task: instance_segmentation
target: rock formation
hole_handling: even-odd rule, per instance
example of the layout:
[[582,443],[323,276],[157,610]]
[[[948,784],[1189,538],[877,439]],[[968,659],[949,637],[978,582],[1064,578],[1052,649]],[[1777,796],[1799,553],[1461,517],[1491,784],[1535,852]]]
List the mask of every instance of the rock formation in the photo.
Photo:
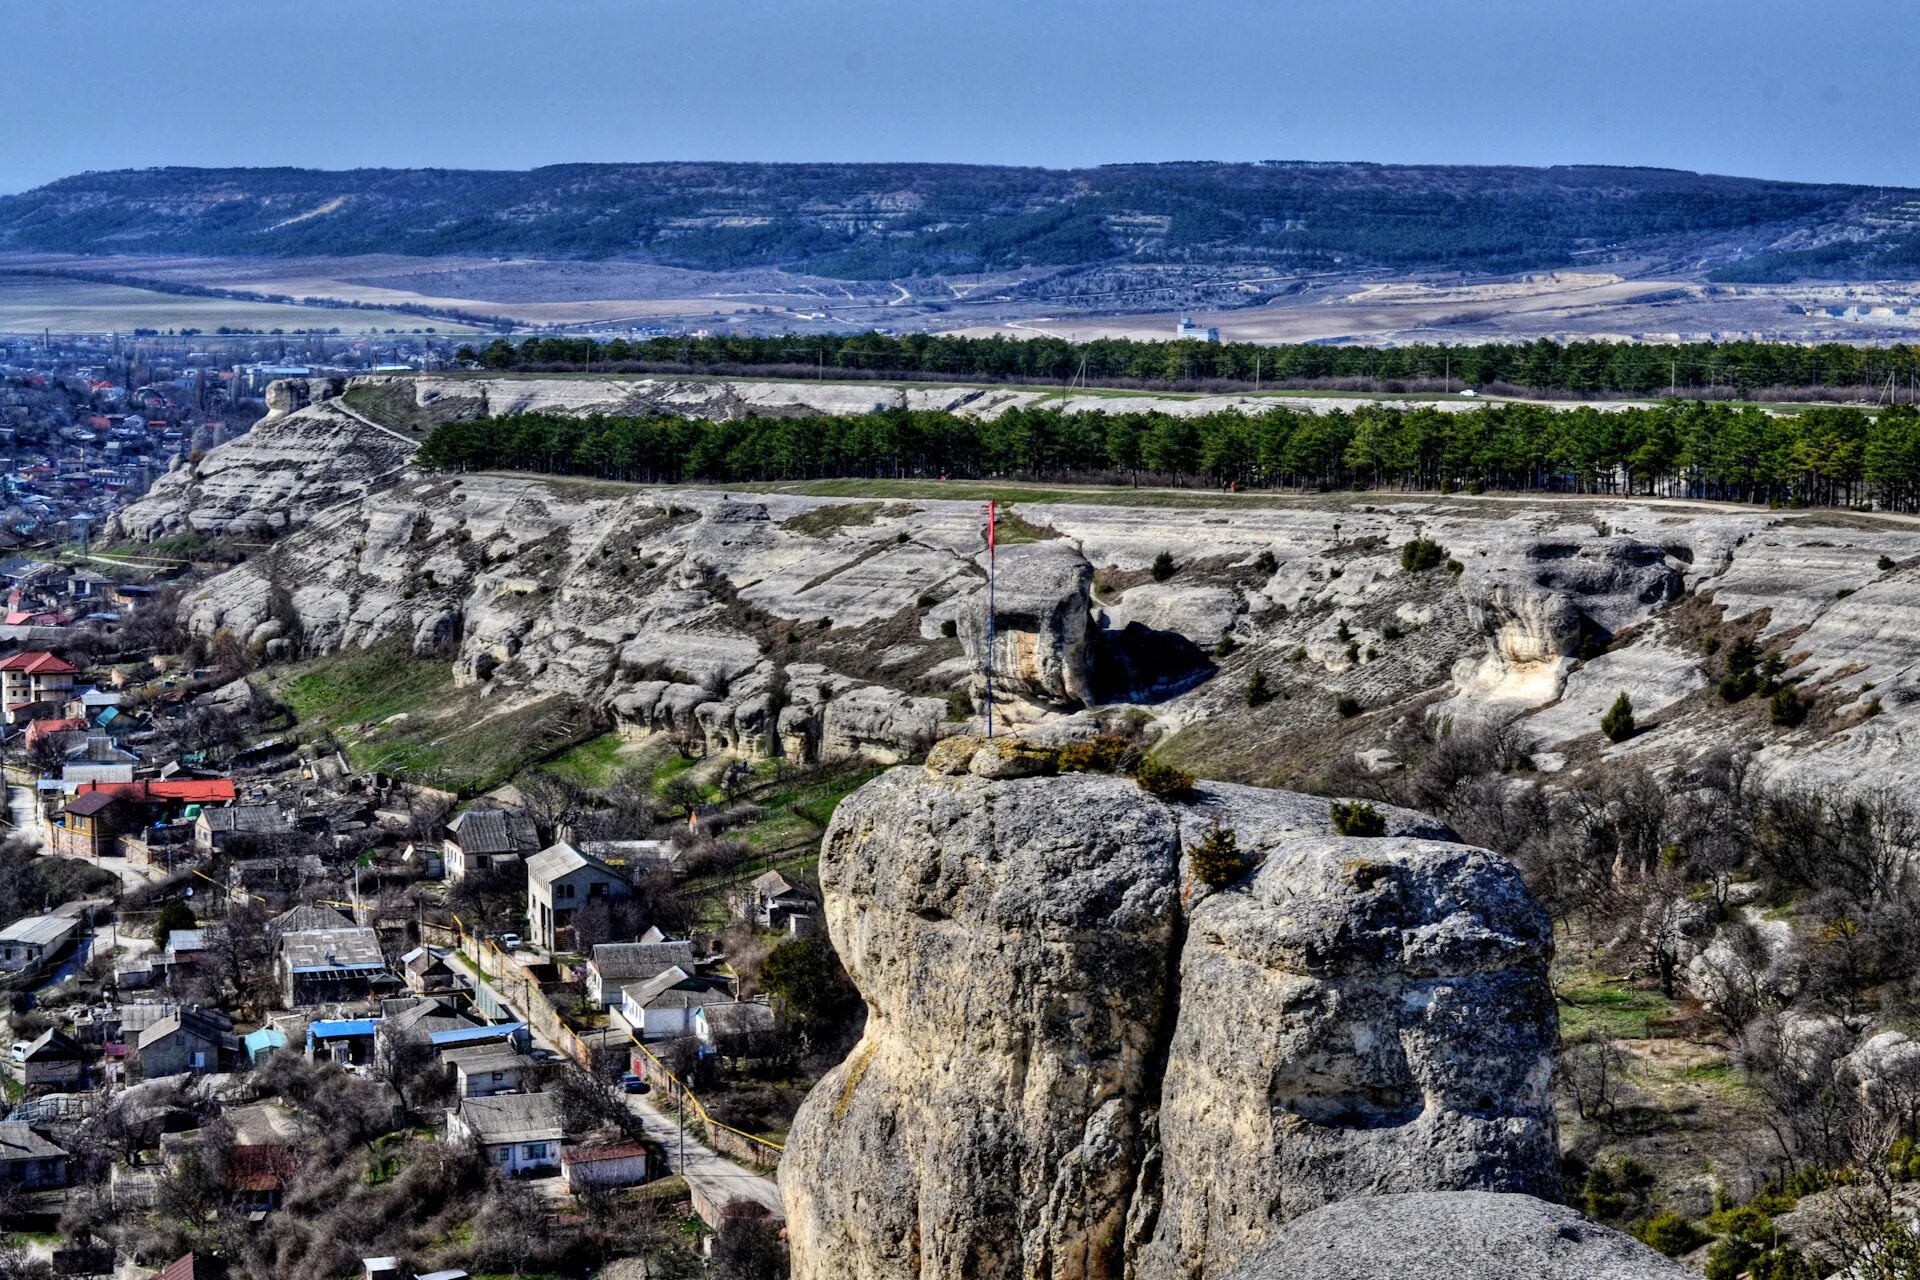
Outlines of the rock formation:
[[1458,1280],[1697,1280],[1697,1273],[1624,1234],[1589,1221],[1573,1210],[1525,1195],[1459,1192],[1385,1195],[1337,1202],[1283,1225],[1265,1246],[1227,1274],[1226,1280],[1402,1280],[1416,1275]]
[[[924,768],[896,768],[843,802],[824,845],[821,870],[829,932],[871,1011],[862,1043],[812,1093],[794,1124],[782,1170],[796,1278],[1181,1277],[1224,1273],[1280,1222],[1333,1200],[1369,1192],[1482,1189],[1557,1194],[1557,1153],[1547,1088],[1556,1019],[1546,976],[1549,927],[1508,864],[1488,852],[1408,833],[1445,834],[1431,819],[1392,809],[1383,839],[1335,837],[1327,800],[1207,786],[1176,805],[1154,799],[1124,777],[1047,774],[1048,754],[1015,744],[941,743]],[[1183,847],[1214,822],[1235,830],[1260,867],[1244,883],[1216,893],[1182,876]]]
[[[1237,757],[1239,776],[1258,779],[1319,751],[1333,729],[1369,769],[1395,767],[1383,739],[1408,707],[1452,723],[1483,716],[1514,721],[1543,772],[1596,753],[1680,762],[1732,737],[1758,744],[1760,772],[1791,770],[1798,781],[1901,787],[1920,781],[1920,670],[1906,641],[1920,615],[1920,530],[1837,526],[1831,517],[1599,499],[1493,503],[1412,498],[1378,506],[1023,504],[1019,513],[1045,540],[1002,548],[994,660],[999,705],[1030,728],[1085,733],[1116,703],[1137,706],[1155,735],[1198,734],[1191,758]],[[609,711],[627,732],[696,734],[713,750],[910,755],[966,718],[984,666],[984,564],[979,507],[972,500],[869,501],[608,486],[500,475],[428,476],[404,468],[410,439],[364,420],[385,405],[413,428],[440,418],[504,411],[857,412],[878,396],[994,413],[1000,389],[432,377],[356,380],[346,397],[284,412],[165,478],[119,522],[133,536],[196,533],[276,543],[305,652],[391,640],[453,664],[456,677],[534,696],[563,693]],[[1739,627],[1774,645],[1821,712],[1801,726],[1754,730],[1711,694],[1721,674],[1701,635]],[[257,558],[189,595],[192,626],[250,636],[269,615],[269,567]],[[1599,739],[1598,720],[1622,689],[1631,689],[1641,731],[1620,745]],[[1437,541],[1460,570],[1406,571],[1399,548],[1418,535]],[[1276,693],[1250,725],[1244,691],[1256,667]],[[1340,729],[1338,701],[1383,714]],[[1179,565],[1169,582],[1144,580],[1163,550]],[[1127,400],[1093,398],[1086,407],[1116,410]]]

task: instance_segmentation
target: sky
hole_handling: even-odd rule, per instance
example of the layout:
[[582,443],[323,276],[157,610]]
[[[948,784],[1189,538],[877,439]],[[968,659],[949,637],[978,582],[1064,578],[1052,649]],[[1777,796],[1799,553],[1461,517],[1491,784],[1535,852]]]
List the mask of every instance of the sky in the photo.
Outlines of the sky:
[[1920,153],[1910,129],[1920,103],[1920,6],[1906,0],[368,0],[0,0],[0,192],[18,191],[78,171],[168,164],[524,168],[559,162],[664,160],[951,161],[1053,166],[1178,159],[1650,165],[1773,178],[1920,186]]

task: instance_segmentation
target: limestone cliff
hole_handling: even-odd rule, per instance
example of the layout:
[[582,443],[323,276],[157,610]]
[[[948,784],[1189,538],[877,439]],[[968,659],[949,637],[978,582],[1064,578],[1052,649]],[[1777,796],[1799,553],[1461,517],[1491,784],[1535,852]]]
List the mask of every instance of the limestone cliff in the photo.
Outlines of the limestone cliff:
[[[1488,716],[1515,722],[1543,773],[1608,754],[1676,764],[1729,741],[1757,745],[1761,771],[1791,770],[1799,780],[1900,787],[1920,782],[1920,670],[1906,641],[1920,612],[1920,530],[1851,516],[1760,512],[1622,499],[1275,503],[1220,495],[1194,506],[1130,506],[1101,501],[1018,503],[1026,545],[1003,546],[991,661],[999,707],[1038,732],[1082,735],[1115,717],[1116,703],[1186,758],[1251,779],[1291,776],[1345,754],[1369,768],[1393,768],[1392,729],[1408,711],[1441,724]],[[428,377],[356,380],[345,399],[294,407],[165,478],[120,518],[131,534],[280,535],[276,555],[308,652],[396,638],[452,664],[458,679],[587,699],[632,732],[697,735],[716,751],[907,758],[972,715],[986,665],[983,521],[972,497],[853,500],[488,475],[428,476],[404,466],[410,439],[368,419],[386,410],[402,425],[517,408],[705,413],[859,411],[896,389],[807,384]],[[1774,646],[1819,710],[1801,726],[1770,726],[1712,695],[1721,672],[1702,635],[1740,630]],[[194,627],[255,637],[268,612],[270,565],[252,562],[202,587],[187,602]],[[1599,719],[1622,689],[1631,689],[1641,732],[1617,746],[1599,738]],[[1410,572],[1399,549],[1422,535],[1444,547],[1446,566]],[[1250,713],[1244,691],[1258,669],[1275,696]],[[946,403],[967,389],[909,388],[910,403]],[[1174,555],[1176,575],[1158,583],[1147,572],[1161,551]],[[999,391],[972,391],[967,411],[989,413]],[[1343,722],[1340,706],[1381,713]]]
[[[796,1280],[890,1280],[1219,1276],[1258,1245],[1274,1225],[1333,1200],[1380,1191],[1489,1190],[1558,1193],[1555,1128],[1546,1088],[1557,1024],[1546,977],[1549,926],[1509,865],[1488,852],[1407,833],[1445,834],[1421,815],[1390,811],[1387,837],[1357,841],[1333,835],[1328,801],[1202,786],[1190,800],[1168,805],[1121,778],[1087,775],[1001,777],[1010,762],[1045,771],[1044,760],[961,742],[941,745],[926,768],[897,768],[843,802],[823,847],[821,872],[829,932],[870,1009],[863,1041],[812,1093],[794,1124],[782,1172]],[[1261,867],[1240,885],[1212,892],[1183,876],[1183,849],[1200,824],[1236,830]]]

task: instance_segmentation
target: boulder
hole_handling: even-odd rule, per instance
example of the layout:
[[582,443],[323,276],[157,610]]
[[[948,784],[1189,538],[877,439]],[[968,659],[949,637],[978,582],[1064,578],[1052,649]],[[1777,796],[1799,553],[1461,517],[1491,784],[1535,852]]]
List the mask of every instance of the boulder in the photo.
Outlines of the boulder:
[[1003,781],[941,776],[914,767],[887,773],[842,802],[822,849],[821,878],[828,927],[849,973],[869,1004],[865,1035],[848,1059],[816,1085],[793,1124],[781,1170],[795,1280],[1120,1276],[1122,1230],[1156,1095],[1155,1059],[1168,997],[1176,933],[1178,832],[1173,814],[1126,779],[1085,775]]
[[1397,1280],[1416,1275],[1464,1280],[1697,1280],[1697,1273],[1624,1234],[1597,1224],[1569,1208],[1526,1195],[1477,1192],[1384,1194],[1342,1201],[1307,1214],[1279,1228],[1260,1250],[1225,1275],[1227,1280]]
[[1273,846],[1243,891],[1211,894],[1193,908],[1180,963],[1180,1001],[1168,1055],[1159,1114],[1161,1189],[1135,1216],[1153,1223],[1141,1275],[1220,1275],[1282,1221],[1347,1197],[1385,1192],[1495,1190],[1559,1196],[1557,1133],[1550,1090],[1558,1022],[1547,970],[1552,945],[1549,920],[1505,858],[1468,846],[1419,839],[1298,836]]
[[[992,610],[991,671],[995,693],[1057,707],[1091,705],[1088,641],[1093,568],[1073,544],[1055,539],[1003,548],[998,552]],[[959,636],[968,658],[977,666],[988,649],[987,592],[981,588],[958,616]]]
[[[1364,841],[1334,837],[1326,799],[1203,784],[1186,804],[1163,804],[1126,778],[1092,774],[992,777],[1047,754],[1017,741],[964,738],[934,748],[928,766],[891,770],[844,801],[823,844],[820,873],[829,934],[870,1009],[862,1042],[808,1097],[793,1125],[781,1171],[796,1280],[1050,1277],[1059,1280],[1223,1274],[1283,1219],[1370,1189],[1557,1192],[1557,1149],[1547,1089],[1556,1019],[1546,976],[1548,923],[1508,863],[1481,849],[1401,833]],[[1183,849],[1217,820],[1265,864],[1238,889],[1204,894],[1182,882]],[[1390,809],[1389,831],[1451,834],[1430,818]]]

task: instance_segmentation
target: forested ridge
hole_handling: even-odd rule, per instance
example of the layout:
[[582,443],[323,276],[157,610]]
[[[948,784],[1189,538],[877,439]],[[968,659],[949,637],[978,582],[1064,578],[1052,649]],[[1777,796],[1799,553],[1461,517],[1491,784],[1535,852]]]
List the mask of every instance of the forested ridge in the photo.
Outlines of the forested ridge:
[[922,334],[890,335],[869,332],[852,335],[664,337],[643,340],[548,337],[462,349],[460,354],[494,370],[665,368],[726,371],[759,369],[1016,381],[1194,385],[1367,385],[1380,390],[1397,383],[1460,387],[1509,387],[1580,395],[1694,393],[1729,395],[1765,389],[1886,387],[1891,382],[1895,398],[1920,397],[1920,347],[1737,341],[1662,345],[1593,341],[1375,347],[1353,345],[1225,343],[1101,339],[1078,343],[1054,338],[977,338]]
[[1280,407],[1185,416],[1162,412],[1101,413],[1015,407],[991,418],[898,409],[853,416],[750,417],[721,421],[665,416],[575,416],[531,413],[441,424],[417,455],[422,466],[460,470],[509,469],[655,483],[750,483],[835,478],[984,478],[1318,489],[1500,490],[1655,495],[1806,505],[1874,505],[1907,512],[1920,507],[1920,410],[1901,404],[1873,415],[1846,407],[1818,407],[1787,417],[1713,401],[1673,402],[1618,411],[1505,403],[1456,412],[1372,405],[1318,415]]
[[[1407,267],[1499,272],[1563,266],[1637,248],[1756,279],[1909,277],[1920,260],[1920,238],[1898,189],[1772,181],[1647,168],[1180,162],[1061,170],[957,164],[568,164],[521,171],[415,169],[167,168],[84,173],[0,200],[0,248],[87,253],[182,253],[230,256],[520,254],[551,258],[625,258],[707,270],[774,267],[838,279],[879,280],[1134,261],[1279,265],[1306,271]],[[1819,231],[1819,250],[1773,249],[1811,231]]]

